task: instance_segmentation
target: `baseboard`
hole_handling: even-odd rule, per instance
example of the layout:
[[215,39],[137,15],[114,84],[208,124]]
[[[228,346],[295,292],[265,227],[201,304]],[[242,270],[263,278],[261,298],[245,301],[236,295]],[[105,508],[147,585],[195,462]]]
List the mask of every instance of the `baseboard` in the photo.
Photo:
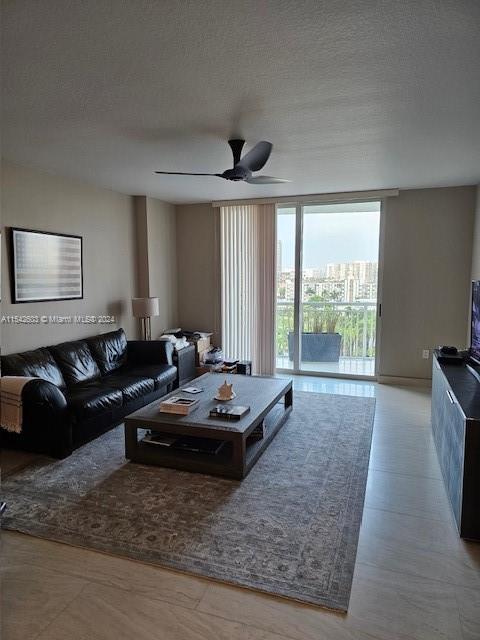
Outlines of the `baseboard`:
[[431,379],[406,377],[402,377],[383,375],[377,375],[377,382],[380,384],[407,386],[414,386],[431,387]]

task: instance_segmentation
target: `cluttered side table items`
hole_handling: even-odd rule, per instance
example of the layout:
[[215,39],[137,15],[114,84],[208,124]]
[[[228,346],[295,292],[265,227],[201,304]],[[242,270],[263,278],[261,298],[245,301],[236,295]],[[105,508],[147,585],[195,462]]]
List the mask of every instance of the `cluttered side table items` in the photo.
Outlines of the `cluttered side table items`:
[[[178,381],[177,387],[199,375],[209,372],[236,373],[247,375],[252,375],[251,361],[243,361],[229,357],[225,357],[221,348],[212,344],[212,332],[193,331],[176,328],[165,332],[160,338],[171,341],[175,348],[174,357],[174,364],[179,368]],[[192,363],[192,353],[194,353],[194,365]],[[193,365],[196,369],[194,374],[192,369]],[[194,352],[191,351],[194,346]]]

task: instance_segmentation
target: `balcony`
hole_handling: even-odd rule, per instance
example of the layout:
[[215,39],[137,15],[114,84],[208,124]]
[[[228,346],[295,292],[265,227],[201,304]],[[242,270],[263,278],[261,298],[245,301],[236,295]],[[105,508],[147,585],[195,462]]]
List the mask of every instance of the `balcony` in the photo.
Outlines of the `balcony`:
[[[340,302],[303,302],[301,313],[301,325],[304,333],[319,333],[333,330],[341,335],[339,360],[335,361],[312,360],[312,354],[301,358],[300,370],[333,374],[373,376],[375,371],[376,303],[356,302],[352,303]],[[277,299],[277,325],[276,334],[277,342],[276,363],[278,369],[293,369],[292,337],[288,334],[293,334],[294,318],[294,303]]]

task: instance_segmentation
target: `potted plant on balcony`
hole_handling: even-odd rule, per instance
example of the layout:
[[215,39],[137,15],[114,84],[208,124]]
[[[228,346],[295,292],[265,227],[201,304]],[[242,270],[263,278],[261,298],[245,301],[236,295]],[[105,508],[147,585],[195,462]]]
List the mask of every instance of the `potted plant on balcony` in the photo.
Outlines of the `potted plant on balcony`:
[[[301,346],[301,360],[304,362],[338,362],[340,357],[342,335],[335,330],[340,317],[340,313],[332,302],[337,297],[333,294],[325,294],[321,296],[313,296],[308,302],[324,302],[323,306],[319,309],[315,309],[315,314],[313,318],[312,331],[302,331]],[[289,359],[293,361],[294,341],[294,335],[292,331],[288,336]]]

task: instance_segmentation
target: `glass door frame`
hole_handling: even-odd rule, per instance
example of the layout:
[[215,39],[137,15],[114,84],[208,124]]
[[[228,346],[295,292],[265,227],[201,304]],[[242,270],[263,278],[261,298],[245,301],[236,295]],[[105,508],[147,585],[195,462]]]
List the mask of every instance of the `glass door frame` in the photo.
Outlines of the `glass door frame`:
[[[385,199],[376,197],[327,201],[315,202],[284,202],[276,204],[276,216],[279,208],[295,208],[295,263],[294,286],[294,334],[293,357],[293,368],[275,368],[276,372],[284,374],[364,380],[369,381],[376,381],[378,377],[378,368],[381,340],[382,298],[384,242],[384,223]],[[303,230],[304,206],[354,203],[355,202],[361,203],[368,202],[380,202],[378,265],[377,285],[374,374],[371,376],[367,375],[333,372],[310,371],[301,368],[301,328],[303,324],[302,312],[303,308],[301,297],[302,287],[303,245]]]

